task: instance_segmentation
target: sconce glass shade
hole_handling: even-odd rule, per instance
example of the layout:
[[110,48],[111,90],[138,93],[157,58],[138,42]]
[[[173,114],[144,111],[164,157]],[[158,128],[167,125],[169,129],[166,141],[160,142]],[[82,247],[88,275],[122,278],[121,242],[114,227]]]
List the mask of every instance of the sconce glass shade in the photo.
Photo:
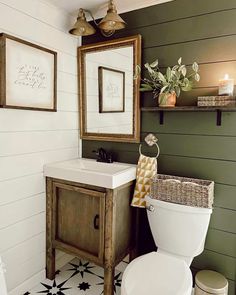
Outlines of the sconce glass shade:
[[78,17],[76,22],[74,26],[69,32],[71,34],[79,36],[86,36],[94,34],[96,31],[94,27],[87,22],[84,11],[81,7],[79,10],[79,12]]
[[102,30],[106,32],[111,31],[119,30],[125,28],[126,24],[126,22],[117,14],[117,10],[113,0],[110,0],[108,7],[107,15],[106,15],[98,25],[98,27]]

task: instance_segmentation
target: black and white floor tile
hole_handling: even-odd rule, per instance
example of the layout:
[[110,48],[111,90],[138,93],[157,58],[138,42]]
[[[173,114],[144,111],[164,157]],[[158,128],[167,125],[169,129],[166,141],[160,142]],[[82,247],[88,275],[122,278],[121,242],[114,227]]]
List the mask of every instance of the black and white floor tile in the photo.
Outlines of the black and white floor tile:
[[[47,295],[103,295],[104,273],[103,268],[79,258],[75,258],[61,269],[56,272],[55,280],[52,281],[47,279],[43,282],[42,282],[32,290],[23,295],[38,295],[42,294]],[[114,287],[114,294],[120,295],[120,291],[122,276],[122,271],[124,271],[126,264],[124,261],[122,265],[118,266],[118,269],[116,269]]]

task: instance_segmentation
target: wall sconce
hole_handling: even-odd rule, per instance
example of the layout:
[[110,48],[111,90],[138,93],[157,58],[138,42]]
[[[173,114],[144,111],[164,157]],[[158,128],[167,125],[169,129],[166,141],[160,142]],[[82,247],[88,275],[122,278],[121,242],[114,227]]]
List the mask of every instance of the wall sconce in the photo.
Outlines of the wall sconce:
[[125,28],[126,24],[126,22],[118,15],[116,7],[113,0],[110,0],[108,6],[107,14],[106,15],[100,22],[101,23],[97,23],[92,14],[89,10],[87,10],[80,8],[77,20],[74,26],[69,32],[71,34],[79,36],[86,36],[90,35],[95,34],[96,31],[95,28],[88,23],[85,16],[85,12],[87,12],[92,17],[93,21],[98,28],[99,28],[101,32],[105,37],[109,37],[113,35],[117,29],[118,30]]

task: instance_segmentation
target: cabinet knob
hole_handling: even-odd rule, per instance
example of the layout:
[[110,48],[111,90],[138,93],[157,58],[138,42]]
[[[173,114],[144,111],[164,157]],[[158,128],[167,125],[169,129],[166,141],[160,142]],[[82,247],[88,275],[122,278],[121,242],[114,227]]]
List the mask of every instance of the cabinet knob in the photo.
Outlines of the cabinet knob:
[[94,222],[93,220],[94,225],[94,229],[99,229],[99,214],[96,214],[94,218]]

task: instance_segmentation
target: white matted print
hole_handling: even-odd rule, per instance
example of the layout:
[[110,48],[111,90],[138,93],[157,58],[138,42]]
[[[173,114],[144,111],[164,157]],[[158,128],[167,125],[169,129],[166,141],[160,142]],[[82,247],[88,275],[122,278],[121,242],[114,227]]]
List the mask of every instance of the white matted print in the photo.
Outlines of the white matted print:
[[125,112],[125,72],[114,69],[103,67],[98,67],[99,90],[99,113],[120,112]]
[[38,46],[15,38],[4,34],[5,46],[5,53],[1,55],[5,62],[4,93],[1,105],[4,107],[43,110],[56,111],[56,53],[47,49]]

